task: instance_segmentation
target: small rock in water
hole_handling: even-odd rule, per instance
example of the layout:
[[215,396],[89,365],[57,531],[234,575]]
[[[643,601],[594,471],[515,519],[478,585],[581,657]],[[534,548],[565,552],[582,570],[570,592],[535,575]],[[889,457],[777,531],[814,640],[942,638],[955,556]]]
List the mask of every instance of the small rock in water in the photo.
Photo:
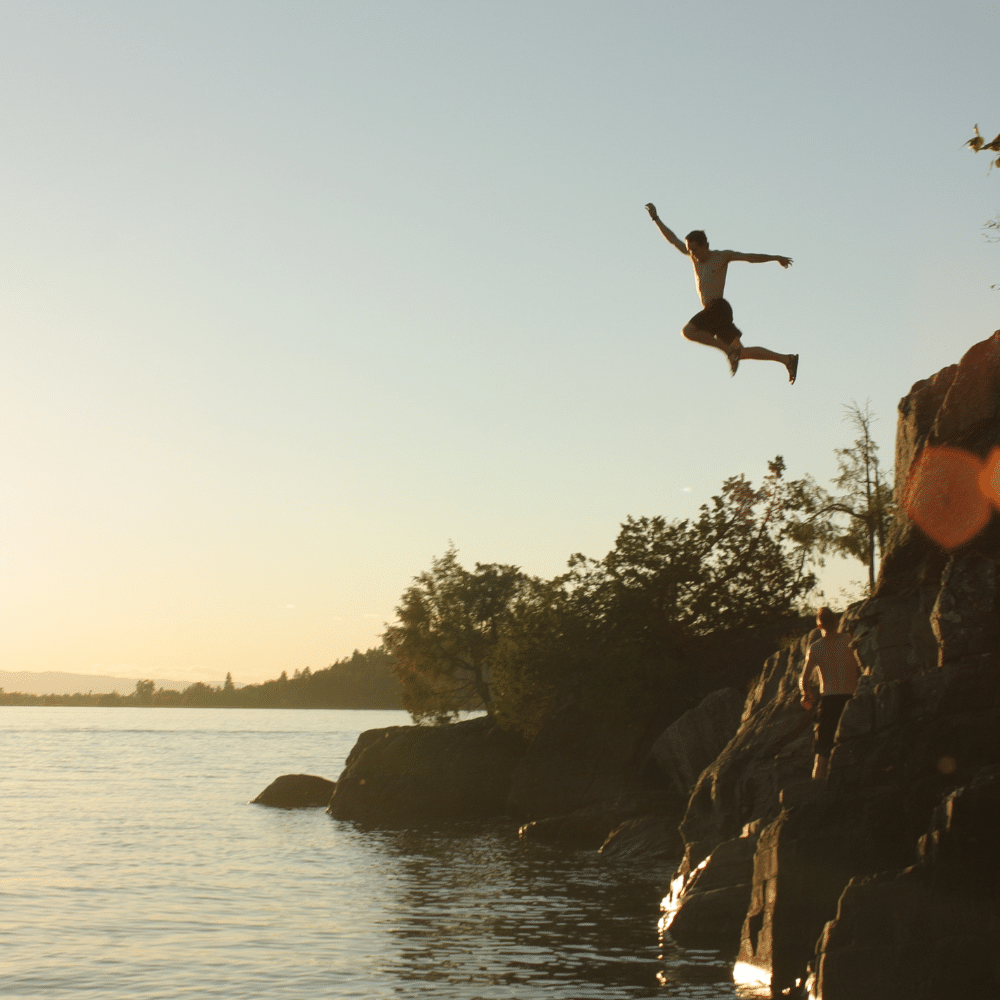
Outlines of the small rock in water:
[[285,809],[320,807],[327,807],[336,787],[336,782],[314,775],[298,774],[282,775],[276,779],[255,798],[250,803]]

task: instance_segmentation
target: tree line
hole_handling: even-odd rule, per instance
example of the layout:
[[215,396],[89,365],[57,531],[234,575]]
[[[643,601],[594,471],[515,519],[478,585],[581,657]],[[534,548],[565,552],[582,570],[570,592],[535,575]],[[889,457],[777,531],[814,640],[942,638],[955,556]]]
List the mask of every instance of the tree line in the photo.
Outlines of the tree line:
[[195,683],[180,691],[157,689],[153,680],[140,680],[131,694],[30,695],[0,692],[0,704],[244,708],[406,708],[417,723],[445,723],[470,710],[483,710],[530,739],[559,702],[570,696],[602,713],[629,713],[645,702],[670,703],[678,714],[703,693],[694,660],[699,639],[711,634],[797,620],[816,589],[815,569],[829,552],[857,559],[866,567],[870,591],[894,511],[890,470],[881,466],[869,407],[851,403],[844,414],[857,433],[851,446],[835,450],[838,471],[829,492],[808,476],[788,480],[783,457],[775,456],[758,486],[742,474],[728,478],[695,518],[670,521],[661,516],[627,517],[611,550],[601,559],[572,554],[565,573],[548,580],[526,574],[516,565],[478,563],[470,570],[462,566],[453,545],[406,589],[379,646],[314,672],[307,668],[263,683],[237,687],[229,674],[221,687]]
[[350,709],[399,709],[403,707],[398,680],[391,670],[391,656],[383,649],[370,649],[364,653],[357,651],[350,657],[337,661],[329,667],[312,672],[309,666],[289,677],[285,671],[276,679],[260,683],[237,687],[228,673],[224,685],[214,686],[197,682],[180,691],[156,687],[153,680],[139,680],[134,691],[124,695],[117,692],[95,694],[91,692],[66,695],[35,695],[0,691],[0,705],[127,707],[239,708]]
[[382,638],[401,686],[404,705],[418,723],[446,723],[469,709],[482,709],[530,738],[568,692],[602,712],[628,712],[648,699],[668,699],[681,713],[698,691],[698,678],[689,661],[699,638],[724,630],[751,628],[799,618],[817,582],[814,570],[829,552],[856,558],[866,566],[870,590],[894,510],[889,471],[880,464],[870,408],[853,403],[844,410],[857,435],[851,446],[836,450],[838,472],[831,493],[808,476],[790,481],[781,456],[775,456],[758,486],[742,475],[730,477],[694,518],[670,521],[660,516],[626,518],[611,551],[599,559],[573,554],[565,573],[550,580],[532,576],[513,565],[477,563],[471,571],[462,566],[453,545],[407,588]]

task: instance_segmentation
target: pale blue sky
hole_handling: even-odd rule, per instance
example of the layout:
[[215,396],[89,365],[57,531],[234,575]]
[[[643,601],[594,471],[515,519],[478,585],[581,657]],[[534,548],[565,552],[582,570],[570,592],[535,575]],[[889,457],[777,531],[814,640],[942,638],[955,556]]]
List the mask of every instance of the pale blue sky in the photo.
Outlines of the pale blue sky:
[[[0,5],[2,421],[2,668],[249,681],[328,663],[374,643],[405,586],[454,540],[464,562],[511,562],[544,577],[561,572],[570,553],[605,554],[626,515],[689,516],[737,472],[759,481],[771,456],[784,454],[791,475],[833,476],[833,449],[851,442],[841,405],[870,398],[885,459],[891,461],[898,398],[998,327],[1000,254],[981,231],[1000,206],[1000,176],[962,146],[977,121],[988,138],[1000,129],[993,51],[1000,20],[998,4],[895,3],[453,2],[6,2]],[[690,264],[660,237],[642,208],[651,199],[676,232],[704,227],[714,247],[790,255],[795,266],[733,264],[726,289],[746,342],[802,355],[799,382],[790,388],[779,365],[747,362],[731,381],[722,354],[683,341],[678,330],[699,307]],[[829,574],[827,594],[864,575],[860,565]]]

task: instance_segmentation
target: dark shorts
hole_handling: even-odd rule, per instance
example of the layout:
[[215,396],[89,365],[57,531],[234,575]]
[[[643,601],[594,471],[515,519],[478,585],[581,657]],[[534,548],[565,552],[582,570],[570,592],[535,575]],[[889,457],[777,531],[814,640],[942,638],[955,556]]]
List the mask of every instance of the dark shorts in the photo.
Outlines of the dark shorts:
[[700,330],[709,332],[728,344],[742,334],[733,322],[733,313],[730,304],[723,298],[718,298],[711,301],[707,307],[691,318],[690,323]]
[[820,698],[818,717],[818,722],[815,729],[814,752],[819,755],[828,756],[833,747],[838,724],[845,705],[850,699],[852,695],[825,695]]

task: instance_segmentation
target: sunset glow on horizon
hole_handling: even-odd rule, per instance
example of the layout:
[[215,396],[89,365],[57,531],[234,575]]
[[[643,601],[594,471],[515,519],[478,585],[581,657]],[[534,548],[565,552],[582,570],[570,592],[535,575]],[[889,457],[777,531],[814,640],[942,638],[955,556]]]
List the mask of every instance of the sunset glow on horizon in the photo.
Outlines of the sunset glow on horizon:
[[[375,645],[409,581],[454,544],[463,563],[513,563],[532,575],[557,576],[573,553],[603,557],[627,516],[693,517],[731,475],[759,483],[778,454],[792,479],[810,474],[824,487],[837,472],[834,451],[854,441],[842,406],[870,400],[883,462],[892,465],[898,399],[998,328],[1000,256],[982,229],[1000,206],[1000,175],[963,145],[976,123],[991,136],[1000,126],[990,59],[975,57],[998,18],[988,7],[873,3],[724,5],[487,2],[170,2],[12,2],[0,9],[3,234],[2,507],[0,669],[249,682],[328,664]],[[703,227],[715,247],[794,257],[794,267],[733,262],[726,289],[745,343],[801,355],[794,387],[781,366],[746,360],[732,379],[724,357],[680,336],[699,304],[690,263],[660,236],[643,207],[649,201],[677,233]],[[832,559],[820,573],[828,602],[867,576],[865,566]]]

